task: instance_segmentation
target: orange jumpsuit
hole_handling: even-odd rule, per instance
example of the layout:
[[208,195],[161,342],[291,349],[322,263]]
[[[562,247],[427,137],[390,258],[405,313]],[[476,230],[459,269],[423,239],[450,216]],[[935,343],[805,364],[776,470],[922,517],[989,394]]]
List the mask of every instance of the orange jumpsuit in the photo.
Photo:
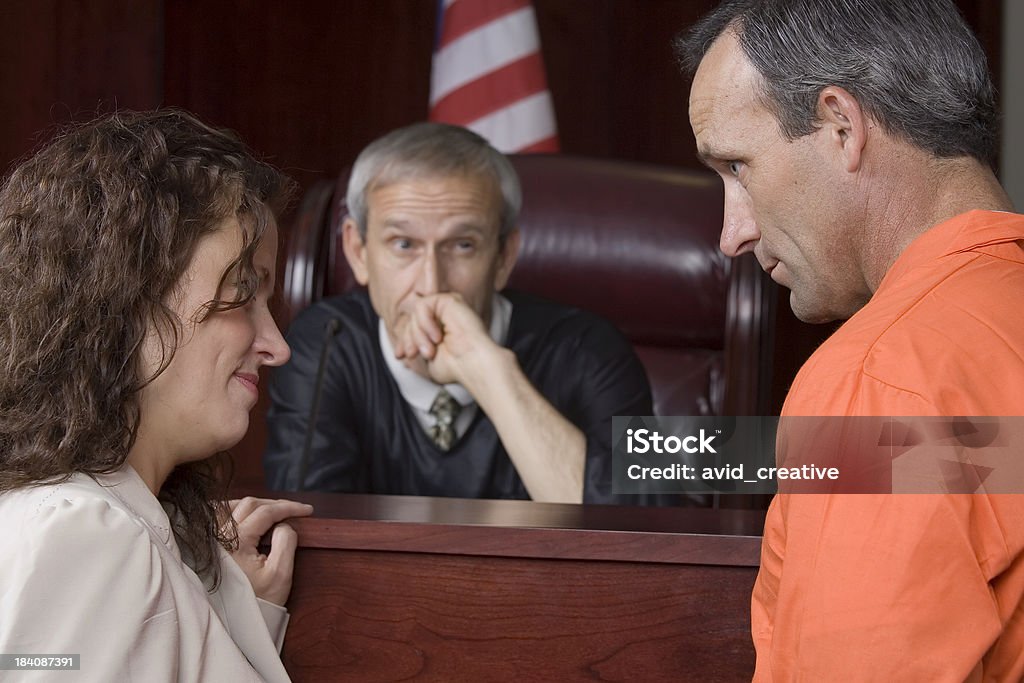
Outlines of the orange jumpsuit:
[[[1019,681],[1024,679],[1024,495],[793,494],[776,496],[768,512],[759,573],[752,598],[752,631],[758,658],[754,681]],[[870,302],[826,341],[801,369],[786,400],[782,415],[1024,416],[1024,215],[973,210],[929,229],[908,246],[884,278]]]

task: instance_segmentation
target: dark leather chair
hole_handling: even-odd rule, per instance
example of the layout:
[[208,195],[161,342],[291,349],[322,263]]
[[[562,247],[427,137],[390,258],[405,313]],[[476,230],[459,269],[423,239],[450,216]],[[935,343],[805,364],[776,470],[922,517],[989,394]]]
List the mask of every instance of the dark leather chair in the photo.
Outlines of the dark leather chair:
[[[512,155],[511,159],[522,180],[524,203],[521,215],[522,249],[509,286],[593,311],[609,319],[631,340],[648,373],[653,391],[655,412],[660,415],[770,415],[770,386],[775,296],[773,283],[765,277],[751,254],[735,260],[725,257],[717,247],[722,220],[722,184],[712,174],[644,164],[560,155]],[[355,284],[341,248],[340,228],[347,209],[344,197],[348,178],[346,172],[335,182],[322,182],[307,191],[287,243],[282,326],[317,298],[349,291]]]

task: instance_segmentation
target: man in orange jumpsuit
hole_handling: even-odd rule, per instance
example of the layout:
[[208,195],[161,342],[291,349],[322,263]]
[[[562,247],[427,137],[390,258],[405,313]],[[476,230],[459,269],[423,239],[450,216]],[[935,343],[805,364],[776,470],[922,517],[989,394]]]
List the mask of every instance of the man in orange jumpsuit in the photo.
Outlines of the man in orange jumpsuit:
[[[992,171],[998,122],[984,52],[949,0],[745,0],[723,3],[677,42],[678,53],[694,74],[688,109],[700,156],[725,182],[725,214],[720,247],[730,256],[752,251],[773,280],[791,289],[791,307],[799,318],[811,322],[849,319],[803,366],[786,400],[782,416],[1024,416],[1024,225]],[[1024,494],[968,494],[779,495],[769,510],[752,608],[757,681],[1020,681],[1024,675]]]

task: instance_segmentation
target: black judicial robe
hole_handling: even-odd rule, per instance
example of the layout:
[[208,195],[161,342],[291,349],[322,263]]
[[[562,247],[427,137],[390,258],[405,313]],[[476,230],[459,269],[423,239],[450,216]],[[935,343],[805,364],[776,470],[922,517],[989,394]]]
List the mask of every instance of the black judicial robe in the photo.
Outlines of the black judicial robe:
[[[299,464],[306,441],[315,380],[325,343],[329,345],[318,413],[303,487],[307,490],[479,498],[530,498],[489,417],[479,407],[467,432],[445,453],[432,443],[403,397],[383,358],[378,335],[378,320],[365,289],[315,303],[294,321],[286,336],[293,353],[290,362],[275,369],[270,392],[272,404],[267,416],[268,442],[264,462],[268,486],[278,490],[298,490]],[[591,313],[512,291],[502,292],[514,306],[505,346],[514,352],[525,375],[553,406],[584,433],[586,440],[584,503],[640,503],[636,496],[612,496],[611,418],[615,415],[652,415],[651,395],[645,372],[628,341],[607,321]],[[331,338],[324,331],[332,318],[340,322],[340,331]]]

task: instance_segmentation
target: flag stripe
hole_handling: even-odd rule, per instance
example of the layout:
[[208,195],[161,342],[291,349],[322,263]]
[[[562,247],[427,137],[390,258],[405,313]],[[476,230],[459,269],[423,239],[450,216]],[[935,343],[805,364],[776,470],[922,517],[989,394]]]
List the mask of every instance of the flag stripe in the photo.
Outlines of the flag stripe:
[[536,31],[535,19],[532,7],[526,7],[466,34],[434,54],[432,71],[431,106],[454,90],[494,70],[539,50],[539,41]]
[[557,152],[559,147],[553,106],[544,71],[536,19],[531,0],[441,0],[432,72],[429,120],[462,125],[486,138],[497,149],[503,152]]
[[533,53],[480,78],[450,93],[435,104],[430,115],[431,119],[464,125],[524,98],[543,91],[547,89],[540,53]]
[[534,153],[553,153],[559,151],[559,144],[558,137],[553,135],[549,137],[518,150],[517,153],[525,154]]
[[481,2],[474,0],[456,0],[445,9],[443,20],[443,25],[437,49],[441,49],[462,36],[486,24],[503,16],[530,6],[530,0],[490,0],[486,2]]
[[517,151],[557,134],[552,113],[553,109],[549,92],[544,91],[472,122],[467,127],[489,140],[496,149],[505,152]]

